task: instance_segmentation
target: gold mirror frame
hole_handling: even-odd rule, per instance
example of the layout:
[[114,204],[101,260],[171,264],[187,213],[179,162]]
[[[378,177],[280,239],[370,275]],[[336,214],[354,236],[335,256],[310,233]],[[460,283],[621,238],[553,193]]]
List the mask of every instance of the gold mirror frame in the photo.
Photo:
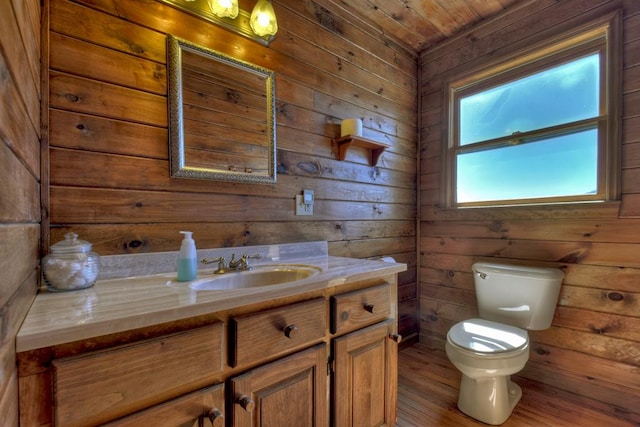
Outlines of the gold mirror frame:
[[[230,182],[272,184],[276,182],[275,92],[275,72],[178,38],[168,34],[167,41],[169,89],[168,87],[169,109],[170,170],[172,177],[212,180]],[[258,100],[258,106],[239,105],[238,110],[246,110],[246,119],[235,114],[234,120],[229,119],[233,113],[198,107],[185,103],[185,78],[188,73],[184,69],[183,56],[190,56],[200,61],[207,61],[206,70],[211,72],[206,76],[209,93],[197,93],[197,99],[214,98],[213,93],[217,91],[226,93],[227,99],[218,99],[222,104],[226,101],[231,111],[242,97]],[[254,136],[251,143],[230,141],[226,141],[227,148],[212,146],[205,149],[198,148],[204,155],[197,158],[187,156],[187,152],[192,151],[185,141],[185,134],[192,134],[194,129],[188,128],[185,133],[185,125],[191,122],[185,120],[185,108],[192,109],[199,108],[201,112],[207,112],[206,121],[213,126],[220,124],[220,129],[240,135],[247,132],[247,128],[251,127]],[[257,80],[260,92],[243,91],[238,84],[238,78]],[[260,166],[228,164],[227,157],[254,159],[258,161]],[[202,159],[209,155],[213,156],[217,151],[220,157],[209,165],[201,163]],[[216,68],[231,70],[233,75],[221,73],[215,74]],[[265,158],[249,156],[249,152],[262,154]],[[200,68],[198,72],[205,72],[205,68]],[[229,148],[233,149],[237,153],[230,153]],[[264,111],[260,109],[264,100]],[[247,111],[251,109],[251,120]],[[205,140],[206,136],[201,135],[200,139]],[[246,147],[244,155],[240,150]],[[215,139],[211,133],[209,140]]]

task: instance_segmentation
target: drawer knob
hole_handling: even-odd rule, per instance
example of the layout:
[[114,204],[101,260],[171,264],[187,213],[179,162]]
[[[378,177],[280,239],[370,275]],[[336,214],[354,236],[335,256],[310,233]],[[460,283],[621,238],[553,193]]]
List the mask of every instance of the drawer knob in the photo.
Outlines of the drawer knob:
[[392,334],[391,333],[389,337],[395,342],[398,343],[400,343],[402,339],[402,336],[399,334],[395,333]]
[[238,402],[242,408],[249,412],[253,411],[255,407],[255,401],[253,400],[249,397],[245,395],[241,395],[239,399],[238,398]]
[[224,417],[224,416],[220,410],[216,408],[214,408],[205,416],[210,420],[212,427],[223,427],[225,422]]
[[284,333],[286,337],[291,339],[295,338],[298,334],[298,330],[297,325],[293,324],[285,327],[284,332]]
[[375,305],[370,303],[367,303],[364,305],[364,309],[368,312],[373,314],[375,310]]

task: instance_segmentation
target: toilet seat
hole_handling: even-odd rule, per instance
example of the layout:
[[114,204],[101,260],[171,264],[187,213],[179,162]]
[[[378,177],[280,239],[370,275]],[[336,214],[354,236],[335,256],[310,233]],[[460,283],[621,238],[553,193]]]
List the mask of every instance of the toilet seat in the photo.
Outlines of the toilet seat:
[[460,349],[482,354],[488,356],[521,351],[528,346],[529,339],[526,331],[516,327],[483,319],[476,318],[463,321],[456,324],[449,330],[448,335],[449,341]]

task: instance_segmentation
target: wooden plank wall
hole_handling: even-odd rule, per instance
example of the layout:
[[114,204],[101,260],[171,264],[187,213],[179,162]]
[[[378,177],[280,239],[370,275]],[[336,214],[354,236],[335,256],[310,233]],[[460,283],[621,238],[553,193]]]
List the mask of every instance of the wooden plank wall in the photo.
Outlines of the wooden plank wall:
[[[400,278],[402,333],[417,335],[416,261],[417,183],[417,56],[400,49],[373,28],[366,26],[341,9],[326,10],[326,1],[274,0],[280,30],[276,39],[268,48],[153,0],[50,0],[50,51],[49,86],[50,242],[59,242],[70,229],[94,244],[94,250],[103,255],[179,250],[180,230],[192,230],[199,248],[327,240],[332,255],[363,258],[391,256],[410,265]],[[167,33],[272,70],[276,72],[278,184],[272,185],[227,183],[169,178],[167,127],[167,83],[165,38]],[[331,138],[339,136],[341,118],[363,117],[366,137],[391,144],[376,167],[368,165],[368,153],[359,147],[350,151],[345,161],[337,161]],[[315,190],[314,216],[294,216],[294,198],[305,189]]]
[[[478,260],[561,267],[566,274],[552,327],[548,330],[530,333],[533,344],[529,363],[521,375],[583,395],[602,400],[612,413],[618,411],[620,416],[640,411],[640,79],[640,1],[569,0],[560,1],[543,0],[526,2],[513,8],[496,19],[484,23],[421,54],[420,83],[421,108],[420,227],[420,342],[443,349],[447,331],[454,323],[477,315],[470,265]],[[624,37],[623,54],[624,58],[622,154],[622,202],[589,207],[519,208],[448,210],[439,207],[441,157],[444,135],[443,110],[443,80],[448,76],[487,62],[548,37],[551,32],[561,32],[615,10],[623,7]]]
[[36,294],[38,278],[40,231],[40,86],[40,5],[38,0],[0,0],[0,269],[3,273],[0,282],[0,426],[18,426],[17,374],[15,356],[15,336]]

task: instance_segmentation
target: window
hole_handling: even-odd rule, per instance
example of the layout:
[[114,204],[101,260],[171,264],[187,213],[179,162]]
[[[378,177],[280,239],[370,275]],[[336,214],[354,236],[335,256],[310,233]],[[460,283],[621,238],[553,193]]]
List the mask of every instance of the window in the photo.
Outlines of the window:
[[451,207],[462,207],[603,201],[617,197],[619,127],[617,121],[620,86],[618,54],[612,35],[612,24],[608,20],[606,24],[594,25],[571,37],[564,36],[549,44],[524,53],[515,58],[470,74],[449,84],[449,130],[446,160],[447,204]]

